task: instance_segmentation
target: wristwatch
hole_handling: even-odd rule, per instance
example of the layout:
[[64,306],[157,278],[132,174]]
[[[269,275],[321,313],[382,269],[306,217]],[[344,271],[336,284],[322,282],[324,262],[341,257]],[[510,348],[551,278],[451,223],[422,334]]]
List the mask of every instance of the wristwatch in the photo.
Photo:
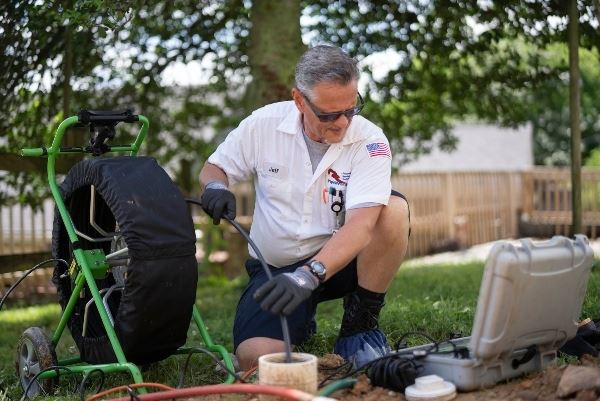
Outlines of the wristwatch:
[[326,270],[325,266],[321,262],[314,260],[311,261],[307,263],[307,267],[308,266],[310,271],[319,281],[319,283],[323,283],[325,280],[326,274]]

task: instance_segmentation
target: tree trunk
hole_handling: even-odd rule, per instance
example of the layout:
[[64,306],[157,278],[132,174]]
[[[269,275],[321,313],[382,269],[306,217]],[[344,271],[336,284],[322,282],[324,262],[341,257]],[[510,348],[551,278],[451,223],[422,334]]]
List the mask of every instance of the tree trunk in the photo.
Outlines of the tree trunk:
[[579,16],[577,6],[577,0],[570,0],[569,9],[569,65],[570,99],[570,119],[571,141],[571,181],[572,203],[572,224],[573,234],[582,233],[582,211],[581,188],[581,142],[580,119],[580,90],[579,51],[579,32],[578,28],[579,20]]
[[291,99],[290,92],[294,82],[294,71],[297,60],[306,48],[301,40],[300,19],[301,8],[299,0],[262,0],[253,3],[250,17],[252,23],[248,53],[250,66],[253,79],[247,90],[245,100],[245,108],[248,113],[256,108],[272,102]]
[[[62,106],[63,119],[70,117],[71,113],[70,107],[72,91],[71,84],[71,79],[73,71],[73,32],[70,25],[65,26],[64,39],[64,50],[62,68],[63,77]],[[63,142],[63,146],[77,146],[73,132],[66,132]]]
[[177,179],[179,187],[185,196],[190,196],[192,192],[193,186],[192,173],[191,175],[192,168],[192,164],[189,159],[183,158],[180,162],[180,170]]

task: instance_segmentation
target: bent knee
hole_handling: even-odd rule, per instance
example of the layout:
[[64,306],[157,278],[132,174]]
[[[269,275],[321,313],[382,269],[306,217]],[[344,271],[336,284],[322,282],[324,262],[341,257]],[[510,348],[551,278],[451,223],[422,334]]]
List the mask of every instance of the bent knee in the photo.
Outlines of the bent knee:
[[382,218],[386,223],[390,223],[398,227],[404,226],[408,227],[410,223],[410,208],[408,203],[406,199],[400,196],[395,195],[391,195],[389,199],[388,204],[383,208],[382,213]]
[[382,210],[377,223],[376,230],[383,238],[384,242],[391,239],[406,241],[410,236],[410,208],[406,199],[400,196],[395,195],[391,195],[387,205]]
[[238,346],[235,353],[242,369],[246,371],[258,365],[258,358],[263,355],[285,351],[285,345],[283,341],[275,339],[263,337],[254,337],[243,341]]
[[405,219],[408,221],[410,220],[410,209],[409,204],[406,198],[399,196],[395,195],[391,195],[387,206],[385,207],[389,207],[401,215]]

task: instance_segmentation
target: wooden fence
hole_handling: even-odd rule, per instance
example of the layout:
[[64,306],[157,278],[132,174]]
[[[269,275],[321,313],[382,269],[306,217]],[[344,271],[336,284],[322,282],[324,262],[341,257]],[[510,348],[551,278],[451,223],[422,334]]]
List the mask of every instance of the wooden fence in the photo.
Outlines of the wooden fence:
[[[571,178],[569,169],[559,169],[537,168],[523,173],[523,208],[521,218],[524,223],[536,226],[546,226],[546,232],[551,232],[556,234],[571,235]],[[582,173],[582,187],[581,191],[582,205],[582,230],[591,238],[597,238],[600,234],[600,168],[583,168]]]
[[[522,172],[496,172],[400,173],[392,178],[392,187],[406,195],[410,202],[412,231],[408,253],[409,257],[420,256],[438,251],[456,249],[501,239],[534,236],[548,237],[556,234],[571,235],[570,169],[538,168]],[[582,172],[583,230],[591,239],[600,236],[600,168],[584,168]],[[250,184],[243,184],[234,189],[238,202],[238,216],[251,216],[254,200]]]
[[455,172],[451,173],[409,173],[396,175],[393,179],[393,187],[407,196],[411,209],[411,220],[412,232],[408,252],[409,256],[419,256],[441,250],[460,248],[504,238],[514,237],[518,235],[518,211],[522,198],[521,185],[522,175],[516,172]]
[[10,206],[4,206],[0,207],[0,255],[19,255],[44,252],[48,252],[50,249],[52,230],[52,222],[54,211],[54,201],[48,198],[40,207],[35,209],[28,205],[15,204]]
[[[411,223],[412,231],[408,253],[409,257],[418,256],[445,249],[456,249],[503,238],[516,237],[518,233],[518,211],[521,207],[522,199],[522,174],[518,172],[454,172],[452,173],[407,173],[395,175],[392,180],[393,188],[403,193],[409,200],[411,211]],[[233,188],[238,200],[237,216],[251,216],[254,202],[251,184],[246,183]]]
[[[412,233],[409,249],[409,256],[418,256],[448,247],[463,247],[499,239],[519,236],[520,219],[530,224],[551,225],[555,233],[568,234],[571,219],[570,204],[570,173],[568,169],[537,168],[523,172],[462,172],[440,173],[401,173],[393,176],[393,187],[407,196],[410,202]],[[53,210],[53,200],[47,200],[41,209],[34,210],[27,206],[0,206],[0,255],[9,255],[48,252],[50,248]],[[582,175],[583,222],[589,236],[595,238],[599,235],[600,225],[600,169],[584,169]],[[253,210],[254,200],[251,184],[247,183],[234,187],[238,203],[238,216],[248,219]]]

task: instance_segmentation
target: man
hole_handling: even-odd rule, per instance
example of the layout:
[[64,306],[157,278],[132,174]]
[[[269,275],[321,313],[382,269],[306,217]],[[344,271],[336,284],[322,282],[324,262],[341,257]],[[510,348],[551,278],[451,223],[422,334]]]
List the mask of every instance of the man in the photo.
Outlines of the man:
[[210,157],[200,173],[200,180],[205,188],[202,198],[203,208],[217,225],[223,216],[235,218],[235,196],[227,189],[230,184],[253,177],[256,193],[256,203],[250,235],[271,268],[274,280],[268,281],[252,249],[246,267],[250,280],[238,304],[234,326],[234,348],[242,369],[248,369],[255,365],[259,356],[285,350],[278,313],[288,316],[292,345],[300,344],[316,332],[315,313],[318,302],[344,297],[344,315],[334,351],[358,366],[390,351],[386,338],[378,328],[378,318],[387,289],[406,253],[409,233],[409,208],[404,196],[390,189],[391,154],[388,142],[381,129],[359,115],[364,103],[357,89],[359,74],[356,62],[338,47],[322,45],[308,50],[298,62],[295,73],[296,86],[292,90],[293,101],[275,103],[259,109],[240,123]]

